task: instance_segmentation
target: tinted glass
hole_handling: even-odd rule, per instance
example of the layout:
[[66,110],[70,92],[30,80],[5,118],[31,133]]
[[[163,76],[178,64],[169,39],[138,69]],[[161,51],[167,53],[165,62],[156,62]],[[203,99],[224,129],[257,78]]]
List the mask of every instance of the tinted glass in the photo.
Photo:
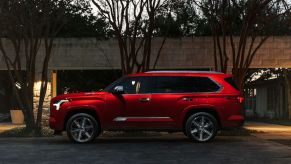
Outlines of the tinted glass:
[[210,79],[206,77],[185,77],[187,76],[175,77],[166,76],[164,77],[157,77],[156,82],[156,86],[154,92],[155,93],[182,93],[201,92],[213,92],[217,91],[221,88],[220,87]]
[[114,86],[123,86],[125,95],[126,94],[136,94],[151,93],[153,86],[153,78],[149,77],[127,77],[111,86],[112,87],[108,90],[111,91],[116,87]]
[[233,87],[238,90],[239,90],[238,86],[236,85],[232,77],[228,77],[230,78],[225,78],[224,80]]
[[122,75],[121,70],[115,70],[111,69],[113,70],[58,70],[57,73],[57,93],[58,95],[67,93],[88,92],[97,91],[104,88],[105,87]]

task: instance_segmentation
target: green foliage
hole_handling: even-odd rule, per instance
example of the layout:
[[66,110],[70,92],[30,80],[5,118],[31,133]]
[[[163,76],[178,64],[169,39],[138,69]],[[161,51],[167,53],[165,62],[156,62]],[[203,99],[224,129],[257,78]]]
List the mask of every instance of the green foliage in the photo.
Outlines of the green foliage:
[[210,27],[209,26],[206,20],[199,15],[199,11],[195,5],[188,0],[187,1],[183,0],[169,0],[162,8],[159,12],[156,19],[156,23],[157,29],[155,35],[156,36],[180,37],[194,36],[198,36],[211,35]]
[[[34,33],[43,35],[46,30],[42,30],[42,32],[38,32],[40,26],[49,27],[45,24],[54,24],[50,22],[54,22],[60,14],[65,13],[62,22],[64,25],[62,29],[58,32],[57,37],[89,37],[106,38],[110,36],[110,29],[107,22],[102,17],[97,14],[94,14],[93,10],[88,0],[53,0],[55,1],[47,0],[9,0],[7,1],[0,1],[0,10],[1,14],[0,21],[0,34],[5,37],[14,35],[18,37],[25,34],[28,30],[29,24],[38,24],[39,26],[34,28]],[[12,28],[17,29],[16,32],[10,32]],[[4,27],[9,27],[10,30],[5,29]],[[7,13],[13,13],[9,15]],[[26,10],[29,8],[31,10]],[[54,26],[50,26],[51,28]]]
[[[207,36],[211,36],[211,28],[206,16],[200,8],[191,0],[166,0],[163,6],[159,10],[155,20],[156,29],[154,32],[154,37],[161,37],[165,36],[170,37]],[[106,38],[113,37],[113,33],[109,24],[102,16],[97,13],[93,13],[93,10],[89,2],[85,0],[82,0],[77,3],[74,3],[67,7],[67,22],[65,26],[58,35],[60,37],[89,37]],[[283,10],[281,6],[276,6],[269,7],[270,10],[263,10],[254,20],[256,28],[252,28],[252,32],[261,35],[265,35],[269,34],[276,35],[291,35],[291,16],[282,15],[278,17],[276,15]],[[236,0],[236,6],[230,5],[224,9],[229,11],[226,13],[227,21],[231,21],[231,30],[234,35],[239,35],[243,24],[243,14],[246,14],[249,0]],[[212,16],[217,18],[219,22],[223,6],[218,7],[218,14],[213,14]],[[208,6],[211,1],[209,0],[204,0],[204,5]],[[145,16],[144,21],[148,21]]]
[[[206,18],[209,20],[213,21],[214,24],[219,25],[216,29],[219,35],[225,34],[227,35],[231,34],[235,36],[240,36],[245,27],[245,22],[248,22],[248,35],[252,36],[255,35],[259,35],[263,36],[270,35],[287,35],[291,33],[291,29],[290,22],[291,24],[290,9],[290,2],[282,0],[277,1],[273,0],[263,2],[250,0],[236,0],[230,1],[224,0],[220,1],[210,0],[200,0],[199,6],[202,12],[201,19]],[[251,15],[254,13],[253,10],[256,10],[256,15]],[[266,6],[262,5],[266,2]],[[210,23],[206,21],[207,25]]]
[[286,68],[259,68],[261,69],[254,68],[250,68],[252,69],[248,69],[248,70],[245,77],[245,85],[247,85],[261,81],[265,81],[273,79],[282,78],[285,76],[284,71],[287,71],[289,74],[291,71],[291,70]]
[[[208,21],[202,10],[193,3],[193,0],[167,0],[166,2],[158,12],[155,22],[156,29],[153,36],[160,37],[166,36],[171,37],[205,36],[211,36],[211,29]],[[99,14],[94,12],[90,2],[86,0],[70,0],[73,2],[68,4],[67,0],[58,0],[66,2],[66,22],[64,26],[58,34],[57,37],[87,37],[108,38],[113,37],[113,32],[108,22]],[[269,9],[264,11],[254,19],[256,28],[251,31],[263,35],[270,34],[275,35],[291,35],[291,28],[290,24],[291,20],[290,16],[283,15],[272,19],[271,15],[276,15],[280,12],[282,12],[282,7],[278,6],[274,6]],[[230,5],[225,9],[230,10],[227,15],[227,19],[232,21],[232,33],[235,35],[239,35],[243,22],[243,17],[242,13],[246,13],[248,1],[242,0],[237,0],[237,5],[235,6]],[[211,1],[205,0],[203,5],[207,6]],[[220,7],[217,12],[222,12],[222,8]],[[265,19],[264,15],[268,15],[269,19]],[[222,14],[217,15],[213,14],[213,18]],[[220,20],[218,16],[216,20]]]
[[80,0],[73,3],[71,4],[66,7],[66,22],[64,26],[60,32],[59,31],[58,37],[89,37],[106,38],[110,37],[112,35],[110,30],[109,25],[105,20],[105,19],[100,16],[93,13],[93,10],[90,4],[87,0]]

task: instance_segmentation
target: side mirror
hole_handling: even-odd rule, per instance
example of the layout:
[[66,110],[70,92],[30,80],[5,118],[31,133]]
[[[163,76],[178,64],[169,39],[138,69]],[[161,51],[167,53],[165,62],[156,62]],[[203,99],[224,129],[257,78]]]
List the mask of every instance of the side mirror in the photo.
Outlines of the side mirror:
[[115,86],[113,90],[113,94],[123,94],[124,92],[124,90],[123,86]]

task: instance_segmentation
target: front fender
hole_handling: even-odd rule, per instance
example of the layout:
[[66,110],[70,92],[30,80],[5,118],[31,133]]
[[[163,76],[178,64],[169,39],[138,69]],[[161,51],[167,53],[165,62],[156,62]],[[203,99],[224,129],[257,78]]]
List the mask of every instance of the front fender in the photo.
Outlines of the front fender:
[[74,101],[66,103],[62,106],[60,110],[62,111],[63,118],[64,122],[66,118],[69,113],[74,111],[79,110],[81,112],[83,109],[84,111],[87,110],[94,111],[98,118],[100,124],[104,121],[100,119],[104,118],[102,116],[102,110],[104,109],[105,105],[104,101],[96,100],[77,100],[79,101]]

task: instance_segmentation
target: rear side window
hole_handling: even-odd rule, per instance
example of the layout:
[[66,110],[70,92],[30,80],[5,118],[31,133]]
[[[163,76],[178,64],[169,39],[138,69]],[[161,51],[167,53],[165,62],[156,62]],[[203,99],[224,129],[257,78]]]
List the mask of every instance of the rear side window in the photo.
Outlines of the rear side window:
[[238,90],[239,90],[239,88],[234,81],[232,77],[228,77],[228,78],[223,79],[234,88]]
[[219,90],[220,88],[217,84],[207,77],[197,77],[177,76],[162,76],[156,78],[156,85],[154,91],[154,93],[184,93],[203,92],[215,92]]

